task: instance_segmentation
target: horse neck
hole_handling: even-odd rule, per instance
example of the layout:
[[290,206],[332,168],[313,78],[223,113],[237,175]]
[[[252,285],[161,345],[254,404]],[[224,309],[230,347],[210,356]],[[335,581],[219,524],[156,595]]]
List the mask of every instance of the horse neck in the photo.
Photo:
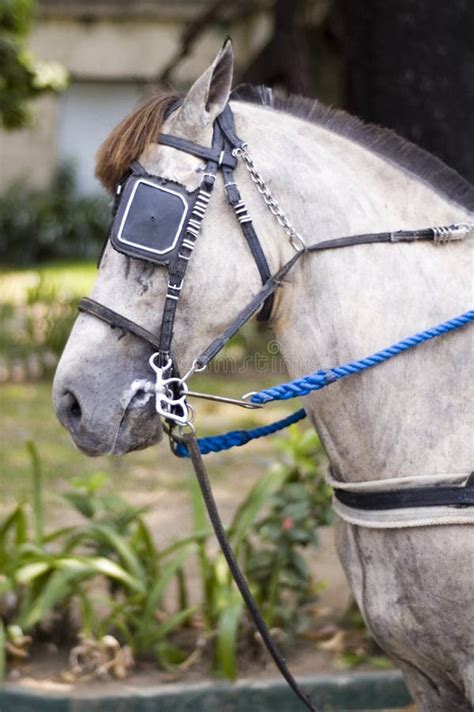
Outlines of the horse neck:
[[[470,241],[442,246],[429,244],[369,245],[305,256],[279,294],[273,325],[292,378],[363,357],[406,337],[467,310],[471,296],[469,251]],[[431,342],[363,374],[346,379],[305,399],[305,406],[324,443],[334,470],[342,478],[356,481],[390,477],[469,471],[472,464],[469,429],[473,425],[462,413],[469,413],[469,392],[473,379],[466,376],[470,357],[468,336],[461,331]],[[473,218],[468,211],[444,198],[422,180],[356,144],[321,127],[279,114],[280,121],[286,121],[284,146],[278,139],[278,122],[269,110],[251,109],[258,118],[259,136],[265,135],[267,142],[252,141],[252,121],[247,118],[241,134],[247,136],[257,164],[264,167],[273,191],[307,242],[317,242],[342,235],[449,224]],[[266,249],[275,261],[277,248],[288,257],[287,243],[283,235],[267,231]]]

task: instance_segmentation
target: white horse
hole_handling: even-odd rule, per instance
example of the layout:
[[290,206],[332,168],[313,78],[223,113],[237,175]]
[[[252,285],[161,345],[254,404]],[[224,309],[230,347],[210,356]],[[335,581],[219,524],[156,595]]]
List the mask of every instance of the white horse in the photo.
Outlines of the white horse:
[[[277,103],[269,90],[255,92],[255,101],[232,101],[238,135],[245,140],[268,185],[308,244],[344,235],[473,222],[474,188],[438,160],[385,130],[365,126],[356,119],[300,98]],[[418,709],[427,712],[469,712],[474,704],[473,619],[474,530],[466,524],[378,529],[337,521],[338,551],[358,604],[375,639],[402,669]],[[276,297],[271,322],[292,378],[364,356],[404,337],[466,311],[472,295],[472,240],[465,240],[441,246],[420,242],[396,245],[367,245],[303,256]],[[304,405],[327,451],[335,479],[351,482],[456,474],[466,478],[473,469],[471,346],[468,330],[461,330],[429,343],[376,368],[305,398]],[[131,397],[130,384],[137,379],[149,379],[149,346],[83,313],[78,317],[55,375],[54,396],[58,417],[69,430],[76,445],[87,454],[123,453],[159,442],[163,428],[151,404]],[[182,373],[204,347],[226,327],[260,287],[260,276],[218,179],[188,271],[176,317],[174,348]],[[156,96],[120,125],[104,145],[99,155],[98,174],[109,189],[119,181],[131,159],[138,159],[149,173],[180,182],[192,191],[201,183],[202,160],[155,142],[159,130],[210,146],[213,123],[230,98],[233,57],[228,43],[189,91],[180,108],[162,123],[170,99]],[[162,313],[167,276],[164,268],[120,254],[107,245],[92,297],[157,334]],[[284,233],[272,218],[243,167],[239,166],[235,173],[273,273],[294,253]]]

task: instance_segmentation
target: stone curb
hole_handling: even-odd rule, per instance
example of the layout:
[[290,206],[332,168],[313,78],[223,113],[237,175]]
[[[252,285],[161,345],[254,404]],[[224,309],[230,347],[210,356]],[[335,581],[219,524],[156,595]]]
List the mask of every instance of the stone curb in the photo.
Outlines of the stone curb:
[[[61,692],[45,692],[9,684],[0,690],[0,712],[205,712],[301,712],[304,708],[282,680],[256,681],[243,680],[234,684],[206,682],[188,685],[182,683],[143,688],[131,687],[113,695],[96,695],[81,688],[70,695]],[[411,702],[400,671],[385,672],[340,674],[299,678],[302,686],[312,697],[321,712],[368,712],[372,710],[401,709]]]

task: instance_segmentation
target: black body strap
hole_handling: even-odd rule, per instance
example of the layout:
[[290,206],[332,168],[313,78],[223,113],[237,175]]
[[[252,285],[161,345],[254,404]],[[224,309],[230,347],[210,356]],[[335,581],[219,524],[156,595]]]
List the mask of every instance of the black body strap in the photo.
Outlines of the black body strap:
[[338,501],[347,506],[358,509],[367,510],[389,510],[403,508],[449,506],[460,508],[474,506],[474,471],[463,486],[437,486],[419,487],[395,490],[375,492],[355,492],[335,489],[334,495]]

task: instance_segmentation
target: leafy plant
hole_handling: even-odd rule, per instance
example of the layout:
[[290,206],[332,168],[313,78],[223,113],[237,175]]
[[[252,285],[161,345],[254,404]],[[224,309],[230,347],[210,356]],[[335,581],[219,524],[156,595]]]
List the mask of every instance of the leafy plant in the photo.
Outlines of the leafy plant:
[[2,619],[0,617],[0,684],[4,680],[6,672],[6,633],[4,624]]
[[110,217],[106,198],[100,197],[86,197],[77,195],[74,171],[72,165],[61,165],[55,174],[49,187],[45,190],[36,190],[26,187],[23,182],[13,184],[0,198],[0,251],[6,264],[21,266],[59,258],[95,258],[106,236]]
[[57,286],[49,282],[39,273],[36,282],[27,289],[24,301],[16,304],[8,303],[0,304],[0,354],[6,374],[21,380],[49,375],[55,367],[64,347],[77,314],[77,298],[64,295]]
[[[317,543],[317,527],[330,523],[330,490],[320,473],[321,448],[316,434],[309,430],[303,433],[295,426],[286,438],[281,439],[282,462],[271,468],[251,490],[237,510],[228,529],[229,542],[244,571],[252,591],[269,627],[280,626],[287,632],[297,632],[305,625],[304,604],[313,600],[317,592],[317,587],[300,552],[301,548]],[[223,555],[210,553],[207,539],[202,539],[198,546],[198,554],[203,592],[203,617],[208,631],[215,631],[214,665],[217,673],[234,680],[237,673],[237,653],[239,640],[250,627],[241,598],[234,585]],[[203,531],[208,520],[198,485],[193,479],[189,484],[193,512],[194,532]]]
[[25,48],[26,39],[30,29],[35,5],[34,0],[1,0],[0,13],[0,125],[8,129],[20,128],[28,123],[30,119],[28,101],[46,91],[61,91],[67,85],[67,74],[61,66],[52,62],[41,62],[33,57]]
[[[29,639],[23,631],[35,637],[42,631],[54,636],[63,628],[98,645],[109,635],[132,652],[134,658],[154,657],[163,668],[189,664],[199,656],[204,644],[212,641],[215,673],[234,679],[237,675],[237,651],[242,641],[251,644],[253,630],[222,553],[216,553],[199,487],[194,479],[189,482],[193,519],[193,533],[160,550],[156,545],[144,518],[148,508],[132,506],[110,488],[108,478],[102,473],[73,480],[73,487],[61,496],[75,511],[81,522],[47,532],[42,493],[41,462],[34,444],[29,442],[33,485],[32,510],[21,502],[0,523],[0,619],[5,627],[0,630],[0,667],[8,645],[9,631],[15,631],[15,650]],[[300,552],[305,547],[316,542],[316,528],[329,522],[329,492],[319,473],[320,448],[316,436],[294,428],[281,444],[282,459],[255,484],[236,511],[227,530],[229,540],[270,628],[278,626],[291,633],[300,632],[306,621],[303,607],[317,594],[317,587]],[[186,563],[190,557],[197,557],[202,588],[201,603],[195,607],[189,604]],[[193,628],[183,646],[182,630],[192,622]],[[171,585],[176,595],[170,601],[169,590]]]
[[[76,630],[80,629],[98,639],[110,631],[118,633],[138,655],[153,655],[165,666],[186,658],[186,653],[170,643],[170,635],[187,621],[195,609],[183,604],[175,611],[167,612],[164,597],[171,582],[180,575],[185,561],[195,550],[194,542],[188,539],[175,543],[174,548],[159,552],[142,517],[145,508],[132,507],[116,494],[105,491],[107,480],[100,474],[76,482],[73,490],[63,496],[85,519],[84,523],[45,533],[43,529],[44,518],[41,485],[41,464],[35,447],[31,442],[28,446],[32,458],[34,489],[32,522],[25,504],[18,504],[0,524],[0,619],[7,625],[15,624],[20,631],[35,631],[49,619],[55,618],[59,624],[66,619],[73,620],[75,608]],[[5,658],[6,638],[2,628],[0,653]],[[93,589],[104,590],[106,594],[96,595]],[[106,587],[97,585],[101,580]]]
[[[240,631],[244,620],[243,615],[244,605],[240,596],[234,585],[224,557],[222,553],[210,554],[207,537],[202,537],[198,544],[198,551],[203,601],[202,610],[205,627],[210,635],[215,630],[215,655],[214,666],[217,673],[233,679],[237,676],[237,651]],[[227,533],[231,545],[236,556],[245,570],[245,562],[242,558],[251,535],[255,519],[272,493],[282,484],[283,478],[279,473],[269,472],[251,490],[236,512]],[[193,478],[189,483],[193,514],[194,534],[203,533],[207,524],[207,512],[197,483]]]
[[90,600],[81,602],[87,607],[83,610],[86,633],[96,634],[99,628],[102,635],[111,630],[118,630],[136,655],[154,654],[165,667],[185,657],[183,653],[169,643],[167,636],[181,626],[196,610],[187,604],[187,595],[182,595],[177,611],[167,614],[163,600],[168,585],[177,577],[181,578],[183,566],[186,560],[195,550],[195,543],[191,538],[176,542],[172,548],[161,552],[157,550],[149,530],[142,517],[149,507],[135,507],[130,505],[118,495],[102,491],[109,479],[98,472],[93,478],[76,480],[74,490],[63,496],[86,520],[86,525],[78,528],[66,538],[66,549],[75,551],[78,546],[83,547],[87,552],[117,565],[125,571],[127,578],[109,580],[109,588],[113,601],[108,613],[102,620],[99,626],[91,607]]
[[279,446],[283,456],[281,462],[276,464],[273,469],[282,480],[282,486],[270,498],[267,513],[254,524],[254,531],[257,536],[247,555],[246,571],[255,588],[256,598],[266,617],[268,625],[282,627],[287,632],[296,632],[305,625],[305,605],[313,601],[318,592],[301,550],[318,543],[318,527],[330,524],[332,520],[331,499],[331,490],[321,473],[322,450],[316,433],[308,428],[303,434],[297,426],[293,426],[285,438],[280,439]]

